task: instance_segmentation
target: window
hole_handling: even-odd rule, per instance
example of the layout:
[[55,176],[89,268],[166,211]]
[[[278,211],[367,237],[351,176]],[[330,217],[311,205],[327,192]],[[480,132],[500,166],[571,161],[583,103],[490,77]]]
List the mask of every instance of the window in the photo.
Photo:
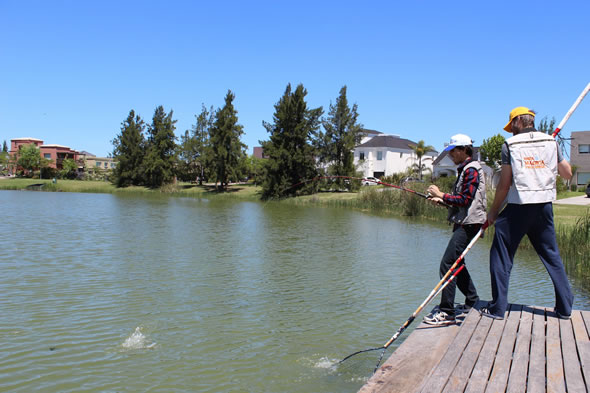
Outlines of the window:
[[364,160],[365,158],[365,153],[363,152],[359,152],[359,160]]
[[96,167],[100,167],[101,165],[101,163],[97,161],[95,165]]
[[108,167],[108,163],[106,162],[104,162],[104,168],[107,169]]
[[589,183],[590,181],[590,172],[578,172],[577,175],[577,185],[585,185]]
[[581,154],[590,154],[590,144],[582,144],[578,145],[578,153]]
[[377,160],[382,160],[383,158],[383,153],[382,151],[378,151],[377,154]]
[[47,159],[51,159],[51,153],[44,153],[44,158]]

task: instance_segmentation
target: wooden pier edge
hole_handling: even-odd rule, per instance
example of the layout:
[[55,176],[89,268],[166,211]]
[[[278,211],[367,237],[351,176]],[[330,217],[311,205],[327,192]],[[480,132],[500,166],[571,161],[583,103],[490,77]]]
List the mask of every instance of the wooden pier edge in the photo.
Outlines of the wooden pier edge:
[[434,327],[421,323],[403,342],[359,391],[359,393],[466,392],[589,392],[590,381],[590,312],[574,310],[571,319],[559,319],[551,308],[511,304],[503,321],[481,316],[475,308],[459,324],[442,327]]

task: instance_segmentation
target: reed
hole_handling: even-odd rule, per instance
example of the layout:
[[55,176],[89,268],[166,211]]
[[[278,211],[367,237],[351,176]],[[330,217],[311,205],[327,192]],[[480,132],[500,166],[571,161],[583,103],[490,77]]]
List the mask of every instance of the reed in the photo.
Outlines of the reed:
[[590,210],[586,210],[586,214],[578,219],[575,225],[559,225],[556,229],[556,233],[557,241],[564,264],[568,273],[581,280],[585,286],[590,286]]

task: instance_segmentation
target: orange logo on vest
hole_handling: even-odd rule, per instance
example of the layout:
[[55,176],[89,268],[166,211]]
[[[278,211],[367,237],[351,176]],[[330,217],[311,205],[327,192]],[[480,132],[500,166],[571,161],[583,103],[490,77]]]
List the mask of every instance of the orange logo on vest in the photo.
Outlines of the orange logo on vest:
[[524,167],[527,169],[538,169],[545,168],[546,166],[544,160],[540,160],[536,159],[533,157],[525,157],[523,158],[524,162]]

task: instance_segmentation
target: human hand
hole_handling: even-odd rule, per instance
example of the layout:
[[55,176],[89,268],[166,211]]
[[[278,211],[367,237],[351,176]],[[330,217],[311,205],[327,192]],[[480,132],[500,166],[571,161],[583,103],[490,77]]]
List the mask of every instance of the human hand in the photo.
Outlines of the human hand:
[[442,193],[436,185],[430,185],[427,189],[427,191],[430,196],[438,198],[442,200],[444,193]]
[[443,200],[441,198],[437,197],[429,197],[428,200],[435,205],[439,205],[443,203]]
[[493,226],[497,218],[499,212],[492,210],[489,212],[488,211],[487,218],[488,226]]

